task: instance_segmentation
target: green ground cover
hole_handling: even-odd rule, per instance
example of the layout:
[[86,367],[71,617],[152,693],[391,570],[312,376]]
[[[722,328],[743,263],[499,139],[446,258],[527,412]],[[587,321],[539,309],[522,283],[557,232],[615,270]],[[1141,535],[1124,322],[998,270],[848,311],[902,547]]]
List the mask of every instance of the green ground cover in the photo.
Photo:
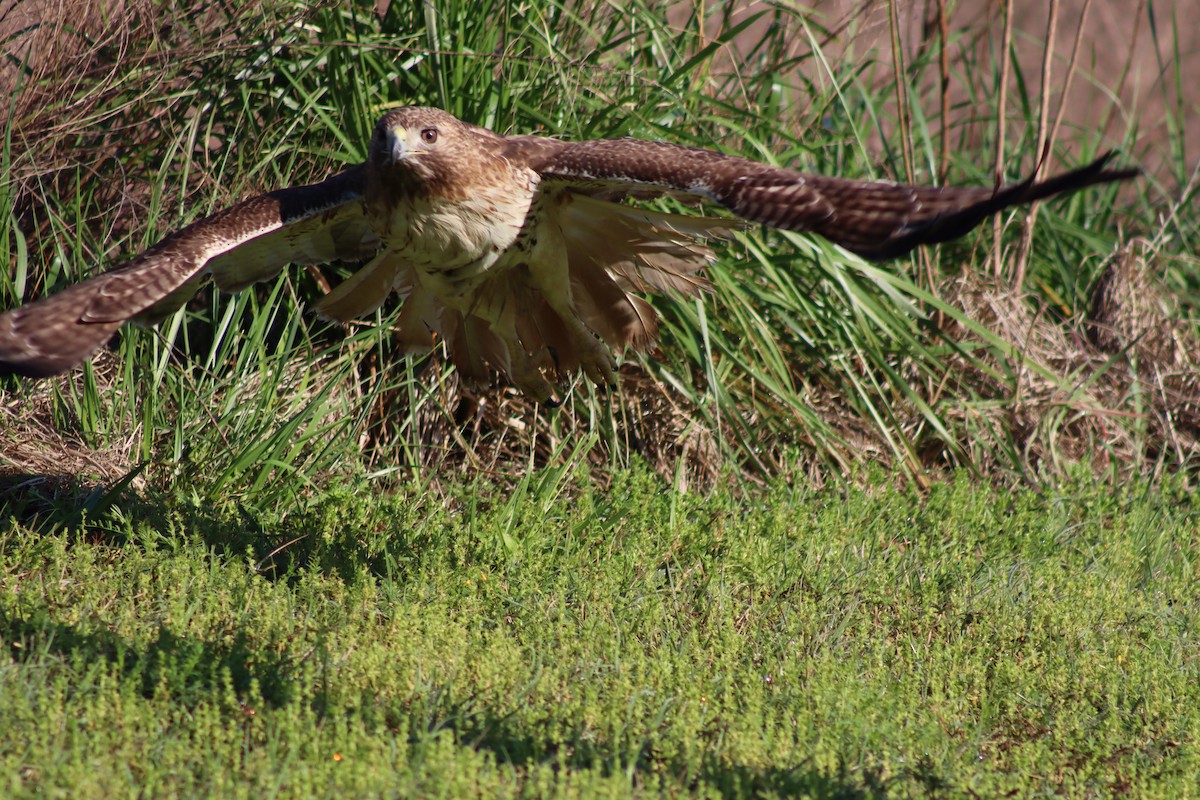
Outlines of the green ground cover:
[[961,478],[924,497],[888,488],[882,475],[821,490],[792,488],[781,480],[756,499],[675,495],[655,475],[622,472],[609,489],[493,491],[476,485],[446,495],[415,486],[381,498],[364,483],[348,482],[285,518],[212,517],[185,503],[110,511],[72,532],[17,526],[0,540],[0,790],[12,796],[244,796],[248,797],[449,796],[813,796],[819,797],[1188,796],[1200,791],[1200,594],[1196,579],[1197,508],[1188,492],[1078,483],[1050,493],[998,491]]

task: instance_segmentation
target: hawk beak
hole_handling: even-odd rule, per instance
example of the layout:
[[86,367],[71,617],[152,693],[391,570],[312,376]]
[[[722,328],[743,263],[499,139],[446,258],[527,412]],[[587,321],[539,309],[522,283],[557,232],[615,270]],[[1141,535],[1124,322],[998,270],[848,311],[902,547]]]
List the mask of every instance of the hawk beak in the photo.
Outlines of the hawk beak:
[[405,129],[401,127],[396,127],[387,131],[385,142],[388,159],[388,163],[395,164],[401,162],[410,156],[411,152],[407,144],[407,133]]
[[411,148],[408,143],[408,130],[400,125],[386,131],[385,143],[385,164],[394,165],[425,154],[423,150]]

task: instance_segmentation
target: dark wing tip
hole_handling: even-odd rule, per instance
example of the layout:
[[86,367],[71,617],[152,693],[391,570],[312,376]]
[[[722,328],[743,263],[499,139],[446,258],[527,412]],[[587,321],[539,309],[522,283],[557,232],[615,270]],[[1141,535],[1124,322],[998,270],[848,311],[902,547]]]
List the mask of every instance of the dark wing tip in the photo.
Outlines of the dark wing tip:
[[1095,168],[1100,170],[1102,174],[1112,176],[1111,180],[1120,180],[1138,177],[1143,174],[1143,170],[1137,166],[1128,167],[1112,170],[1104,170],[1103,168],[1119,154],[1117,150],[1108,150],[1102,154],[1083,169],[1088,169]]
[[119,323],[106,323],[84,324],[80,323],[68,338],[54,339],[42,336],[35,341],[28,337],[18,338],[0,334],[0,376],[18,376],[37,379],[51,377],[68,371],[81,365],[108,341],[119,327]]
[[14,376],[35,379],[49,378],[64,373],[83,363],[92,351],[77,357],[73,354],[58,354],[54,356],[39,355],[35,356],[20,354],[13,357],[0,356],[0,377]]
[[988,218],[1010,207],[1029,203],[1076,191],[1091,186],[1133,179],[1143,174],[1137,167],[1106,169],[1106,165],[1116,156],[1116,151],[1109,151],[1084,166],[1038,181],[1035,173],[1021,182],[998,188],[981,199],[977,190],[948,188],[941,190],[948,198],[960,191],[964,193],[964,202],[959,207],[943,211],[878,242],[848,248],[867,259],[881,261],[901,256],[922,245],[945,242],[964,236]]
[[89,281],[69,288],[55,295],[0,314],[0,375],[15,375],[33,378],[42,378],[60,374],[78,366],[107,342],[125,320],[121,318],[91,321],[86,318],[87,307],[93,299],[97,282]]
[[1116,169],[1106,169],[1107,164],[1118,154],[1113,149],[1104,153],[1090,163],[1083,166],[1046,179],[1042,181],[1035,181],[1036,173],[1027,180],[1010,187],[1000,189],[996,194],[996,198],[1007,197],[1010,204],[1033,201],[1046,198],[1065,192],[1077,190],[1088,186],[1129,180],[1140,176],[1142,172],[1138,167],[1128,167]]

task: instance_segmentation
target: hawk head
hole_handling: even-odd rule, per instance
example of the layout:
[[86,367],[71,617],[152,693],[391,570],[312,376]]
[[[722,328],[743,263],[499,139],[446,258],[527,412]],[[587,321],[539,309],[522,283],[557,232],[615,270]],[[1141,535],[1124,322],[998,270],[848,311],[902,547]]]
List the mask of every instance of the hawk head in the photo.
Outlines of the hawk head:
[[441,109],[422,107],[405,107],[390,111],[378,121],[369,147],[368,162],[371,172],[396,188],[420,196],[452,196],[465,190],[473,174],[477,174],[484,165],[481,161],[492,149],[486,146],[499,137],[490,131],[463,122]]

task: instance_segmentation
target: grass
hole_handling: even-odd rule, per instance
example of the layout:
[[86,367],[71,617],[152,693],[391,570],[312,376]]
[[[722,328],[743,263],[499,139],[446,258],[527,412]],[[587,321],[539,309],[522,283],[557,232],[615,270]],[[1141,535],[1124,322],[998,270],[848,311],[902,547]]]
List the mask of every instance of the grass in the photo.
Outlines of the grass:
[[817,491],[776,481],[755,501],[721,491],[705,499],[662,491],[662,479],[643,468],[617,474],[609,491],[528,485],[510,494],[483,483],[442,495],[418,484],[379,498],[360,479],[335,486],[312,504],[267,518],[215,512],[205,504],[123,505],[66,532],[18,525],[0,538],[0,767],[7,796],[567,796],[967,797],[1016,795],[1183,797],[1199,792],[1200,670],[1194,495],[1178,486],[1109,488],[1081,479],[1048,494],[987,489],[963,475],[921,497],[877,473]]
[[[557,412],[537,407],[502,387],[468,391],[443,361],[400,359],[386,331],[394,303],[368,325],[340,329],[303,314],[322,282],[300,270],[235,297],[205,293],[155,332],[129,331],[79,373],[51,381],[0,381],[0,794],[16,796],[811,796],[815,797],[1184,796],[1199,795],[1195,464],[1200,452],[1196,172],[1188,157],[1178,25],[1151,18],[1168,133],[1155,172],[1129,190],[1097,189],[1042,207],[1030,234],[1006,214],[996,242],[987,234],[878,267],[812,238],[751,228],[719,250],[711,297],[653,300],[664,317],[660,350],[625,360],[620,394],[577,385]],[[636,135],[710,147],[823,173],[991,184],[994,148],[1009,180],[1027,172],[1049,116],[1030,67],[971,44],[978,30],[892,40],[891,58],[855,50],[871,33],[861,18],[830,31],[800,10],[771,7],[737,16],[701,4],[667,20],[654,3],[612,3],[593,10],[563,2],[392,2],[381,18],[365,3],[214,4],[179,11],[141,0],[102,13],[46,2],[42,25],[0,32],[7,46],[0,179],[0,308],[44,295],[141,250],[164,234],[248,194],[325,175],[357,159],[382,107],[428,103],[505,132],[535,130],[571,138]],[[1117,145],[1130,163],[1152,154],[1138,105],[1119,106],[1120,87],[1093,85],[1129,127],[1100,136],[1064,126],[1051,158],[1072,165]],[[1083,59],[1068,66],[1076,83],[1099,83]],[[897,93],[888,62],[901,63],[908,91]]]
[[[989,284],[986,236],[878,269],[809,237],[752,229],[721,250],[705,301],[656,298],[664,320],[660,350],[627,360],[621,396],[574,385],[566,408],[553,415],[502,389],[465,391],[445,363],[404,360],[378,329],[329,326],[302,312],[321,292],[309,273],[296,272],[235,299],[206,293],[155,332],[127,331],[114,352],[77,376],[48,384],[7,381],[1,469],[20,475],[56,474],[63,450],[112,480],[145,461],[139,479],[164,492],[185,484],[214,499],[240,492],[242,501],[268,509],[277,494],[295,497],[350,463],[417,476],[513,475],[573,450],[563,443],[597,433],[588,455],[595,469],[621,468],[642,457],[687,485],[708,485],[731,465],[756,481],[801,462],[815,475],[841,471],[865,457],[893,466],[920,485],[957,466],[1021,481],[1052,480],[1080,460],[1131,475],[1190,468],[1200,448],[1194,387],[1170,384],[1171,357],[1140,353],[1141,376],[1125,356],[1085,347],[1091,288],[1115,252],[1117,223],[1156,239],[1144,253],[1144,272],[1163,276],[1149,327],[1172,327],[1194,304],[1196,222],[1182,146],[1164,174],[1180,183],[1177,195],[1142,181],[1119,201],[1115,188],[1098,188],[1042,209],[1024,270],[1030,295]],[[173,12],[151,6],[84,25],[48,17],[39,34],[72,43],[43,47],[16,71],[4,142],[0,243],[11,253],[12,270],[0,276],[0,306],[38,297],[138,251],[169,231],[250,193],[321,176],[363,156],[363,144],[382,107],[429,103],[502,131],[538,131],[571,138],[636,135],[706,146],[817,171],[853,176],[948,175],[956,182],[992,183],[993,173],[979,161],[997,126],[937,118],[926,91],[910,91],[899,115],[885,57],[832,49],[856,38],[852,27],[827,32],[815,17],[779,7],[740,16],[696,9],[668,23],[651,3],[619,4],[585,16],[570,4],[392,3],[382,18],[367,5],[274,3]],[[996,113],[997,66],[972,56],[955,31],[953,78],[976,121]],[[1039,123],[1029,75],[1013,77],[1020,120],[1009,113],[1006,178],[1027,173]],[[1068,131],[1055,144],[1058,161],[1077,164],[1114,145],[1139,158],[1138,130],[1132,124],[1117,140]],[[901,59],[914,90],[941,80],[936,40]],[[1009,294],[1012,304],[991,320],[962,299],[992,289]],[[50,429],[59,437],[40,460],[14,454]],[[1023,233],[1009,223],[999,245],[1013,253]],[[1064,422],[1061,397],[1090,411]],[[938,164],[944,139],[956,141],[950,164]],[[1178,200],[1175,214],[1162,218],[1162,194]],[[392,302],[376,320],[385,327],[398,308]],[[1177,349],[1193,352],[1189,323]],[[1057,336],[1052,348],[1031,348],[1027,343]],[[336,282],[347,270],[326,268],[324,277]],[[77,49],[82,61],[54,57]]]

